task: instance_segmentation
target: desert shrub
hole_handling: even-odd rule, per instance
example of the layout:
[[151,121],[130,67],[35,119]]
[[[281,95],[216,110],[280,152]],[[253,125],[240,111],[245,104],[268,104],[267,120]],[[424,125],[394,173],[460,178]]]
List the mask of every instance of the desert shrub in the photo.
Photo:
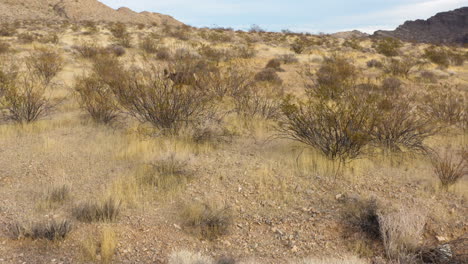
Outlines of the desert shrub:
[[391,58],[387,60],[384,66],[384,68],[385,72],[394,76],[401,76],[407,78],[409,75],[411,70],[416,66],[418,62],[408,57],[404,57],[406,58],[399,59]]
[[375,46],[376,51],[381,54],[386,55],[384,56],[391,57],[398,56],[399,54],[399,49],[402,45],[401,41],[397,39],[393,38],[383,38],[385,39],[378,40]]
[[73,46],[73,50],[74,49],[84,58],[93,58],[99,55],[100,54],[105,53],[104,49],[96,44],[97,43],[84,43],[80,45],[77,45]]
[[419,245],[419,242],[422,236],[426,222],[426,217],[415,210],[409,210],[411,209],[400,209],[394,212],[386,213],[379,213],[378,220],[379,218],[380,232],[381,236],[387,256],[391,259],[397,260],[403,258],[409,258],[416,253]]
[[131,46],[131,36],[129,32],[127,31],[127,27],[125,24],[121,23],[115,23],[110,29],[111,32],[117,44],[126,48],[130,48]]
[[265,30],[258,25],[254,24],[252,24],[249,30],[250,33],[263,33],[267,31]]
[[157,52],[158,50],[158,41],[155,39],[149,36],[147,36],[141,40],[139,45],[142,50],[149,54],[153,54]]
[[46,200],[52,203],[60,203],[64,201],[69,198],[70,194],[70,187],[67,185],[62,185],[58,186],[55,186],[47,190],[46,196]]
[[124,47],[117,45],[109,45],[105,50],[108,54],[112,54],[116,56],[116,57],[120,57],[124,55],[125,55],[126,51]]
[[87,223],[99,221],[104,222],[111,222],[116,220],[120,213],[121,209],[121,202],[116,200],[112,198],[109,198],[101,202],[97,202],[93,201],[84,202],[72,208],[72,215],[78,220],[82,222],[87,222]]
[[[433,170],[436,176],[439,178],[442,188],[446,190],[451,186],[455,184],[465,176],[468,174],[468,160],[462,157],[457,159],[452,155],[446,154],[442,157],[437,154],[433,155],[431,165],[432,163]],[[467,151],[466,149],[462,150],[466,153]]]
[[92,21],[85,21],[84,24],[84,26],[86,30],[86,34],[95,34],[95,33],[99,32],[99,28],[97,26],[96,22]]
[[17,30],[14,24],[13,24],[4,23],[0,25],[0,36],[5,37],[10,37],[15,35],[17,31]]
[[371,198],[369,199],[362,199],[354,201],[347,206],[343,215],[344,221],[352,227],[357,229],[371,239],[380,239],[380,229],[378,215],[379,210],[377,202],[375,198]]
[[438,90],[424,97],[422,103],[419,108],[422,113],[426,118],[438,121],[438,122],[457,126],[465,130],[468,126],[468,109],[465,97],[448,89],[451,87],[440,87]]
[[400,91],[403,84],[401,80],[397,78],[393,77],[389,77],[389,78],[384,79],[381,85],[382,90],[386,93],[392,94],[396,94]]
[[463,66],[464,63],[467,58],[462,54],[458,52],[449,52],[449,56],[451,64],[455,66]]
[[170,51],[169,48],[162,46],[160,46],[155,53],[156,58],[157,60],[161,60],[166,61],[171,60],[172,56]]
[[360,51],[363,49],[360,43],[359,39],[347,39],[349,40],[345,40],[344,44],[343,42],[343,47],[346,47],[354,49]]
[[193,124],[199,123],[206,119],[210,113],[209,106],[210,98],[207,93],[189,85],[176,85],[170,78],[163,74],[158,69],[149,66],[145,69],[135,69],[127,73],[122,83],[114,84],[112,88],[121,106],[132,116],[141,122],[150,124],[164,133],[176,134],[183,127]]
[[236,55],[233,56],[240,58],[247,59],[254,58],[256,54],[256,51],[253,46],[249,45],[245,46],[234,46],[236,47],[232,48],[232,52]]
[[223,49],[219,49],[213,48],[207,45],[202,45],[199,49],[198,51],[200,55],[204,58],[206,58],[213,61],[218,62],[229,59],[230,55],[227,51]]
[[412,151],[424,153],[429,149],[424,144],[424,140],[435,133],[435,128],[430,120],[426,119],[416,112],[414,107],[411,107],[410,103],[405,99],[393,100],[385,99],[379,102],[378,108],[379,108],[375,115],[378,116],[374,125],[374,128],[372,132],[373,142],[378,145],[382,146],[387,149],[393,151]]
[[438,79],[438,78],[432,71],[424,70],[420,72],[420,76],[419,76],[421,80],[427,82],[432,83],[436,83]]
[[275,70],[276,71],[281,72],[285,70],[281,69],[281,61],[278,59],[271,59],[271,61],[270,59],[265,67],[266,68],[270,68]]
[[307,48],[307,44],[303,39],[299,38],[298,38],[290,45],[290,49],[295,53],[298,54],[302,54],[305,50]]
[[36,40],[36,36],[30,33],[22,33],[17,35],[17,38],[19,42],[25,44],[29,44]]
[[268,82],[273,84],[280,85],[284,82],[283,81],[276,72],[276,70],[272,68],[266,68],[262,70],[255,75],[255,80],[259,82]]
[[248,87],[244,90],[239,93],[233,95],[234,99],[235,109],[234,109],[237,113],[245,118],[260,117],[266,119],[277,119],[281,114],[281,101],[283,94],[283,90],[273,85],[271,85],[258,83]]
[[190,38],[190,29],[192,29],[188,26],[184,25],[182,26],[172,27],[168,32],[167,30],[167,35],[176,39],[184,41],[188,41]]
[[242,96],[246,91],[250,90],[254,83],[254,75],[250,72],[239,67],[234,65],[228,65],[225,67],[220,67],[215,71],[213,71],[202,74],[199,75],[196,84],[199,89],[204,89],[210,91],[217,99],[221,99],[227,96],[231,96],[236,98]]
[[51,50],[47,49],[38,50],[31,54],[26,59],[26,65],[30,72],[42,79],[47,86],[55,76],[62,70],[64,65],[64,61],[60,54]]
[[43,82],[33,75],[25,73],[21,73],[13,77],[13,79],[3,79],[1,84],[4,96],[3,95],[2,107],[7,110],[6,118],[21,123],[27,123],[32,122],[48,114],[52,106],[48,99],[45,97],[46,86]]
[[63,220],[59,221],[53,220],[45,222],[40,222],[32,223],[25,225],[18,223],[9,226],[9,230],[13,238],[16,239],[29,238],[34,240],[41,239],[46,239],[51,241],[64,239],[72,230],[72,226],[70,220]]
[[294,104],[289,100],[286,100],[283,105],[283,112],[285,119],[281,124],[280,129],[284,135],[292,139],[313,147],[321,151],[328,159],[344,161],[356,158],[361,155],[365,147],[371,140],[370,134],[373,128],[373,119],[370,106],[365,102],[353,99],[339,101],[333,105],[325,101],[313,102],[309,102],[300,105]]
[[59,36],[55,33],[50,33],[44,36],[41,36],[38,40],[39,42],[44,43],[58,44],[60,40]]
[[306,85],[307,92],[311,95],[321,98],[336,99],[340,97],[345,92],[354,86],[357,75],[357,71],[354,65],[349,62],[343,57],[337,56],[335,55],[326,59],[315,75],[309,69],[305,69],[302,73],[303,78],[310,82]]
[[139,184],[144,185],[148,185],[159,191],[170,191],[174,187],[184,182],[191,174],[188,168],[188,160],[179,158],[173,153],[170,154],[150,164],[144,168],[138,175],[137,179]]
[[0,54],[6,53],[10,51],[10,46],[11,48],[10,44],[6,43],[7,42],[0,41]]
[[295,55],[293,54],[282,54],[277,56],[277,59],[284,64],[291,64],[298,63],[299,61]]
[[372,68],[383,68],[384,65],[383,64],[381,61],[375,59],[371,59],[373,60],[369,60],[366,64],[367,64],[367,67]]
[[100,123],[108,124],[114,121],[118,118],[120,111],[112,90],[101,78],[94,73],[91,76],[78,78],[75,85],[75,90],[78,96],[81,108],[88,112],[88,113],[95,122]]
[[169,260],[169,264],[215,264],[212,258],[204,256],[199,253],[194,253],[187,251],[178,251],[180,252],[175,252],[170,255]]
[[449,66],[450,64],[450,60],[448,51],[441,47],[438,47],[432,46],[424,50],[424,57],[428,59],[432,62],[440,66],[445,68]]
[[225,206],[214,205],[203,203],[195,202],[185,206],[181,216],[184,221],[184,225],[188,227],[193,234],[199,236],[204,239],[213,240],[228,233],[230,225],[232,224],[232,216],[229,207]]
[[92,69],[95,76],[101,79],[105,83],[112,87],[113,86],[123,83],[126,75],[126,72],[119,59],[113,56],[106,54],[101,55],[97,56],[92,59],[93,64]]

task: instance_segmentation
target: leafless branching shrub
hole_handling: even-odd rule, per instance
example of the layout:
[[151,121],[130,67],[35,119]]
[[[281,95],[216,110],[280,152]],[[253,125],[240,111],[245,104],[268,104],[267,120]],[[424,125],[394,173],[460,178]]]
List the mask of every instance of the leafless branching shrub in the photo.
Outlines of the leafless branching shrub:
[[210,109],[208,106],[210,102],[210,96],[206,92],[189,85],[180,85],[176,84],[166,75],[162,74],[160,70],[151,66],[149,66],[144,69],[136,69],[128,71],[120,83],[116,83],[111,86],[121,106],[131,115],[141,122],[150,124],[164,133],[176,134],[181,128],[191,124],[196,124],[209,117]]
[[235,94],[235,111],[242,116],[246,118],[259,117],[267,119],[276,119],[280,117],[281,113],[281,106],[282,102],[283,90],[275,85],[265,85],[261,83],[256,83],[258,84],[253,85],[239,93]]
[[410,256],[415,254],[419,245],[424,229],[426,222],[426,218],[423,214],[419,213],[413,209],[399,209],[399,211],[387,213],[379,213],[378,219],[379,219],[380,230],[382,239],[387,256],[391,259],[397,260],[401,258],[407,258]]
[[268,82],[276,85],[280,85],[284,82],[283,81],[279,75],[277,74],[275,69],[271,68],[266,68],[262,70],[255,75],[255,80],[258,82]]
[[78,220],[82,222],[93,222],[97,221],[108,222],[115,221],[119,215],[121,210],[121,202],[116,200],[112,198],[109,198],[101,202],[85,202],[79,205],[75,206],[72,210],[72,215]]
[[281,61],[278,59],[271,59],[271,61],[270,59],[265,67],[266,68],[270,68],[275,70],[276,71],[281,72],[285,71],[281,68]]
[[141,40],[139,45],[142,50],[149,54],[153,54],[157,52],[158,50],[158,44],[159,46],[158,40],[155,39],[149,36],[147,36]]
[[377,42],[374,46],[377,52],[384,55],[388,57],[391,57],[398,56],[399,52],[399,49],[402,45],[401,41],[395,38],[385,38],[377,41]]
[[294,54],[283,54],[278,56],[277,55],[277,59],[284,64],[292,64],[300,62]]
[[96,44],[97,43],[88,42],[90,43],[84,43],[80,45],[73,46],[74,49],[84,58],[93,58],[100,54],[104,53],[104,49]]
[[228,233],[230,225],[232,224],[232,216],[229,207],[225,206],[214,205],[196,202],[185,206],[181,216],[184,221],[184,225],[191,229],[190,231],[196,235],[204,239],[213,240]]
[[367,64],[367,67],[372,68],[383,68],[384,65],[383,64],[381,61],[375,59],[371,59],[373,60],[369,60],[366,64]]
[[468,161],[465,157],[464,159],[462,154],[467,155],[467,149],[463,149],[460,158],[456,158],[452,155],[446,153],[442,158],[439,154],[435,154],[432,158],[432,164],[433,170],[437,177],[439,178],[442,188],[446,190],[451,186],[455,184],[465,176],[468,174]]
[[464,96],[456,93],[451,90],[450,91],[450,87],[440,87],[440,89],[429,94],[423,98],[423,102],[419,108],[422,113],[426,118],[436,120],[439,122],[451,125],[454,125],[466,130],[468,127],[468,108],[466,100]]
[[450,65],[450,61],[449,52],[445,49],[441,47],[432,46],[426,49],[425,48],[425,52],[424,57],[428,59],[432,62],[442,67],[446,68]]
[[397,95],[400,91],[403,84],[401,80],[397,78],[394,77],[390,77],[383,80],[381,87],[384,92],[391,95]]
[[372,132],[373,142],[392,151],[412,151],[425,153],[429,150],[424,144],[424,140],[435,133],[436,129],[433,125],[431,121],[419,115],[407,100],[403,99],[390,101],[389,99],[385,99],[379,102],[376,122]]
[[18,41],[23,44],[29,44],[35,41],[36,40],[36,36],[30,33],[25,33],[27,32],[19,34],[17,36]]
[[303,78],[308,81],[306,88],[309,94],[319,98],[330,99],[337,99],[346,91],[352,88],[355,83],[357,72],[356,68],[344,58],[336,55],[326,59],[316,74],[315,74],[309,69],[303,69],[302,74]]
[[216,98],[221,99],[227,96],[231,96],[237,98],[242,96],[255,84],[254,78],[254,74],[246,70],[242,69],[238,66],[233,65],[229,65],[225,67],[219,67],[217,70],[204,73],[197,76],[196,84],[199,89],[206,90],[210,91]]
[[122,46],[126,48],[130,48],[132,44],[131,43],[132,39],[130,34],[127,29],[126,25],[122,23],[115,23],[110,29],[111,32],[117,44]]
[[25,122],[28,123],[36,120],[48,114],[49,111],[52,107],[52,105],[45,95],[46,87],[44,83],[33,75],[25,73],[23,73],[14,77],[13,81],[5,80],[2,84],[4,96],[3,95],[2,107],[7,110],[6,118],[21,123]]
[[62,220],[60,221],[52,220],[47,222],[40,222],[32,223],[25,225],[18,223],[13,224],[9,226],[9,230],[13,238],[16,239],[29,238],[34,240],[41,239],[46,239],[51,241],[64,239],[72,230],[72,226],[70,220]]
[[116,120],[120,113],[119,107],[112,90],[107,83],[106,83],[95,73],[90,76],[77,79],[75,86],[75,90],[79,98],[79,101],[81,108],[88,112],[88,113],[95,122],[100,123],[108,124]]
[[350,99],[331,104],[325,101],[311,102],[298,105],[286,100],[283,105],[283,112],[285,119],[282,123],[280,129],[286,136],[294,140],[301,142],[318,149],[326,156],[330,159],[344,161],[356,158],[362,154],[364,147],[372,140],[370,135],[373,128],[374,118],[370,106],[362,101],[354,99]]
[[40,49],[29,55],[26,60],[26,64],[30,72],[36,75],[41,79],[47,86],[53,78],[62,70],[64,65],[64,61],[60,54],[51,50],[47,49]]
[[398,59],[392,58],[387,60],[384,66],[385,72],[392,75],[397,76],[401,76],[407,78],[409,75],[411,70],[416,66],[418,62],[408,57],[404,57],[406,58]]

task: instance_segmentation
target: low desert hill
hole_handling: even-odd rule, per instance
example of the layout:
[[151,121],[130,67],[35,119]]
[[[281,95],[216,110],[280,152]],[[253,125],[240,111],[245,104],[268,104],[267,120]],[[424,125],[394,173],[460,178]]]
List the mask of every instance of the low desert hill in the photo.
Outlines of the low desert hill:
[[134,23],[142,23],[149,24],[154,23],[158,24],[179,25],[183,24],[170,16],[157,13],[145,12],[138,13],[126,8],[120,8],[116,10],[109,7],[96,0],[0,0],[0,21],[6,22],[10,22],[18,20],[60,20],[83,21],[129,22]]

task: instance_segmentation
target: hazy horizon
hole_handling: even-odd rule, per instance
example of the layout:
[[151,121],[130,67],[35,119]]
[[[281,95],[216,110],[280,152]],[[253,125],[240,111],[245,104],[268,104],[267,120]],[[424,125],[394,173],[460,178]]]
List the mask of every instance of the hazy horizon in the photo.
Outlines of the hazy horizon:
[[298,32],[309,32],[314,33],[323,32],[328,33],[352,30],[356,29],[364,32],[371,33],[378,29],[385,30],[393,29],[407,20],[426,19],[440,12],[453,10],[468,5],[468,0],[357,0],[353,1],[331,0],[325,2],[314,0],[295,0],[287,2],[276,0],[253,0],[249,1],[243,0],[234,1],[222,0],[203,0],[195,1],[183,0],[161,1],[155,2],[151,0],[102,0],[100,1],[114,8],[127,7],[139,12],[144,11],[150,11],[169,15],[188,25],[199,27],[210,27],[217,26],[245,30],[249,29],[251,25],[255,24],[266,30],[273,31],[279,31],[283,29],[287,29]]

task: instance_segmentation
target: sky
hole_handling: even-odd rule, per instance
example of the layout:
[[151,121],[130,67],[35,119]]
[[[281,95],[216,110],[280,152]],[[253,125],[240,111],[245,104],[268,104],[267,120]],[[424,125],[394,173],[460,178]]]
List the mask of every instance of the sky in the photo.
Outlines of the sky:
[[216,26],[229,27],[236,29],[247,30],[254,24],[258,25],[262,28],[269,31],[279,31],[285,29],[297,32],[328,33],[351,30],[355,29],[370,33],[380,29],[384,30],[393,29],[407,20],[426,19],[439,12],[452,10],[468,5],[468,0],[99,0],[115,9],[124,6],[139,12],[148,11],[170,15],[182,22],[189,25],[199,27],[212,27]]

